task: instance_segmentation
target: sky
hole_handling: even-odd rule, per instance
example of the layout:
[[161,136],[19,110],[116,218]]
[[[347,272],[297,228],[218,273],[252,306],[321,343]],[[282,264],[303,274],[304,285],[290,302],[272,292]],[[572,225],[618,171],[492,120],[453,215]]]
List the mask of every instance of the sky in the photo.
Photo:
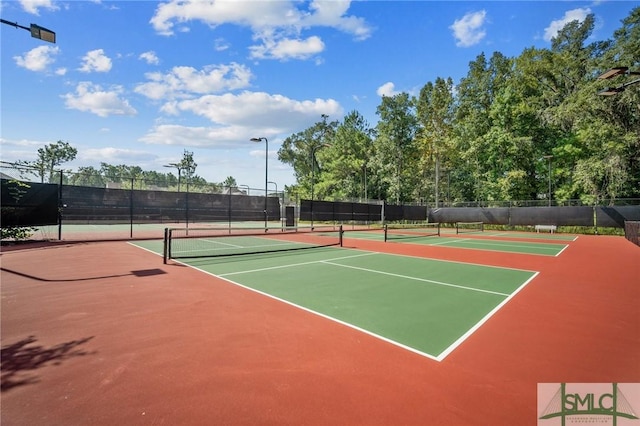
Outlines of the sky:
[[[56,32],[56,44],[32,38],[29,31],[0,24],[0,159],[6,162],[36,160],[38,148],[62,140],[78,149],[77,159],[62,165],[67,170],[90,166],[99,169],[102,162],[164,172],[177,171],[163,166],[181,161],[185,150],[193,153],[197,175],[217,184],[229,177],[252,188],[264,188],[266,153],[269,190],[296,183],[292,168],[278,161],[277,153],[286,138],[315,124],[326,114],[329,121],[341,121],[350,111],[358,111],[372,127],[379,121],[375,111],[382,97],[404,92],[416,97],[423,86],[439,77],[451,77],[455,84],[468,73],[468,64],[483,52],[489,57],[495,50],[513,58],[529,47],[550,48],[551,39],[568,21],[582,20],[592,12],[597,20],[592,40],[609,40],[638,2],[624,1],[391,1],[183,0],[147,1],[3,0],[0,4],[1,18],[29,28],[31,22]],[[256,143],[250,138],[267,138]]]

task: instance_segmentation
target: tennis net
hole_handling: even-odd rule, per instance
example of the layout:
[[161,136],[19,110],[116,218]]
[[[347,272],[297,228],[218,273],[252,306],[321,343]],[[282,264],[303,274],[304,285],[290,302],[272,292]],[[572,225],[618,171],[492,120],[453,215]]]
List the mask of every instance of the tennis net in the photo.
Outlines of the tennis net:
[[425,223],[423,224],[385,224],[384,229],[384,241],[399,239],[424,237],[435,236],[440,236],[440,223]]
[[312,228],[293,227],[289,228],[226,228],[222,229],[208,228],[165,228],[163,257],[166,264],[169,259],[215,257],[266,253],[334,246],[342,246],[343,236],[342,226],[316,226]]
[[456,222],[456,234],[466,233],[479,232],[484,232],[484,226],[483,222]]

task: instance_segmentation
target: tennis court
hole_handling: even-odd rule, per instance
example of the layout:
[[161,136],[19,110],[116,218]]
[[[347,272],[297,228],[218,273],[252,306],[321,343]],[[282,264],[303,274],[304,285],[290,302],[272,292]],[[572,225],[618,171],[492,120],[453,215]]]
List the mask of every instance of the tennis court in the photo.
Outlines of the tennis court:
[[[555,244],[569,246],[557,256],[416,244],[421,237],[387,241],[361,238],[371,232],[383,238],[382,231],[345,232],[341,246],[334,230],[295,234],[276,233],[208,238],[192,228],[164,265],[165,245],[158,232],[155,240],[38,244],[4,248],[1,254],[2,304],[2,424],[63,425],[161,424],[314,425],[338,424],[361,425],[496,425],[535,424],[539,416],[536,391],[539,383],[640,383],[638,249],[623,237],[585,236]],[[466,238],[485,239],[485,235],[425,237],[434,240]],[[199,239],[212,249],[201,257],[188,251],[202,249]],[[254,253],[272,244],[274,252]],[[291,242],[311,249],[283,247]]]
[[[296,234],[229,236],[209,232],[209,236],[200,238],[180,238],[175,241],[183,244],[180,253],[189,259],[180,259],[183,263],[220,278],[327,318],[436,360],[441,360],[536,276],[535,272],[405,256],[322,245],[311,250],[292,250],[292,244],[299,244],[307,248],[308,235],[304,235],[305,242],[299,243],[300,235]],[[143,241],[136,244],[161,255],[162,249],[159,241]],[[314,233],[333,241],[333,233],[317,229]],[[231,258],[228,254],[249,253]],[[215,253],[215,258],[206,258],[209,253]],[[257,254],[261,250],[276,252]]]
[[[468,249],[549,256],[558,256],[568,247],[567,242],[575,240],[575,236],[552,234],[543,235],[532,233],[507,233],[474,231],[467,233],[457,233],[455,229],[450,229],[424,225],[412,225],[400,226],[393,228],[388,228],[386,235],[383,229],[377,230],[363,230],[350,233],[351,237],[379,241],[385,240],[392,243],[405,243]],[[525,241],[525,239],[544,239],[550,242],[536,241]]]

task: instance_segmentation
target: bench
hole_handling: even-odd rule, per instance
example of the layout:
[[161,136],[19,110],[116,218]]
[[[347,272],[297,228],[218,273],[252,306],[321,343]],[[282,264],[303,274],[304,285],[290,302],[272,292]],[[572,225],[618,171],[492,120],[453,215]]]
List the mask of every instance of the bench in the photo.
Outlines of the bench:
[[557,229],[556,225],[535,225],[535,228],[536,232],[545,231],[549,231],[552,233],[554,233]]

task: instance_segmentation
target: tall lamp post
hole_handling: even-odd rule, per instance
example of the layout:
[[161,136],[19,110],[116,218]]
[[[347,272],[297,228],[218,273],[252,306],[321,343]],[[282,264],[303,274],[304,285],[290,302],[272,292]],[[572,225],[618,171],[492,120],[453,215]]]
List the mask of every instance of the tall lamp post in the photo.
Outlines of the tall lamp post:
[[260,137],[256,138],[251,138],[250,141],[254,142],[258,142],[265,141],[265,192],[264,197],[265,195],[264,208],[265,228],[265,232],[268,226],[268,207],[267,203],[268,181],[268,139],[265,137]]
[[553,157],[553,155],[546,155],[542,157],[548,160],[548,206],[551,207],[551,160]]
[[[640,75],[640,71],[631,71],[626,67],[617,67],[609,70],[605,72],[597,78],[600,79],[606,80],[622,75]],[[624,91],[626,87],[630,86],[634,84],[640,83],[640,78],[632,81],[624,83],[616,87],[607,88],[599,92],[598,91],[598,95],[607,96],[612,96],[616,94]]]
[[0,22],[14,27],[30,31],[32,37],[48,42],[55,44],[56,40],[56,33],[50,30],[35,24],[30,24],[30,27],[27,27],[17,24],[17,22],[11,22],[0,18]]

